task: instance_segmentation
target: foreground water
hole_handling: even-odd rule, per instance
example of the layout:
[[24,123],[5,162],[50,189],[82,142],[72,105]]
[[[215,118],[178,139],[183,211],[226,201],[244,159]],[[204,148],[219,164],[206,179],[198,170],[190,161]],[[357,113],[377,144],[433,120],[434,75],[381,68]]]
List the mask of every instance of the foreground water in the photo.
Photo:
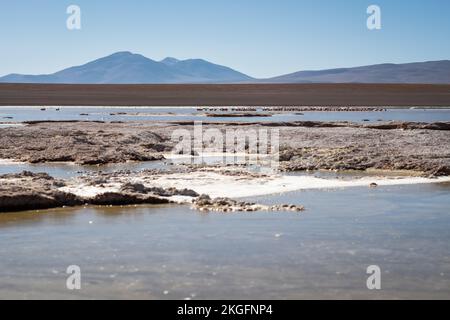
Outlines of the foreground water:
[[206,117],[204,112],[192,107],[74,107],[47,107],[44,111],[39,107],[0,107],[0,122],[5,124],[24,121],[69,120],[98,121],[210,121],[218,122],[225,121],[255,122],[266,121],[280,122],[299,121],[341,121],[364,122],[391,121],[436,122],[443,121],[450,121],[450,109],[391,109],[381,112],[306,112],[299,114],[293,112],[285,112],[277,113],[270,117]]
[[[0,215],[0,294],[0,298],[52,298],[75,299],[81,298],[194,299],[231,299],[360,298],[433,298],[450,299],[450,183],[380,187],[375,189],[355,188],[295,192],[251,199],[264,203],[288,203],[303,204],[308,208],[305,213],[200,214],[184,206],[97,207],[62,209]],[[70,265],[79,265],[82,273],[82,289],[77,291],[66,290],[66,268]],[[366,267],[377,264],[382,270],[381,291],[371,291],[366,288]]]

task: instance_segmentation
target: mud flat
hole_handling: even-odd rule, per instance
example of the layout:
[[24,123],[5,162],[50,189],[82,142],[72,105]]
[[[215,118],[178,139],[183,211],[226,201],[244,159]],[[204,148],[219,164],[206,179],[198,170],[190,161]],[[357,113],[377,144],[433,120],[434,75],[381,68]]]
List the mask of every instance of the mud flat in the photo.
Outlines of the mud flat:
[[[235,198],[260,196],[306,189],[352,187],[359,186],[374,187],[388,185],[430,183],[450,181],[450,123],[387,122],[372,124],[344,122],[238,123],[237,122],[203,123],[204,129],[214,128],[224,132],[231,129],[278,129],[280,134],[280,152],[270,156],[279,158],[279,172],[252,172],[246,165],[204,164],[181,163],[158,169],[136,171],[122,170],[102,172],[101,165],[162,160],[169,162],[181,157],[193,160],[200,155],[172,155],[176,142],[171,139],[172,132],[177,129],[193,130],[194,122],[81,122],[77,121],[53,122],[28,122],[20,127],[0,128],[0,164],[9,165],[16,163],[55,163],[64,162],[85,165],[98,165],[101,170],[80,176],[61,179],[56,179],[45,173],[25,172],[0,176],[0,211],[10,211],[84,205],[115,205],[181,203],[188,204],[197,210],[226,212],[245,211],[302,211],[304,207],[287,204],[277,204],[270,207],[247,201],[239,201]],[[324,171],[340,172],[355,171],[362,172],[380,172],[379,176],[354,179],[350,181],[307,176],[292,176],[282,172]],[[403,177],[386,177],[401,170]]]
[[[245,129],[276,128],[280,130],[280,168],[285,171],[323,170],[405,170],[429,176],[450,175],[450,122],[438,123],[385,122],[374,124],[361,124],[346,122],[305,122],[285,123],[203,123],[204,129],[215,128],[224,131],[228,129]],[[164,154],[171,152],[175,144],[171,137],[173,131],[177,129],[193,130],[193,122],[135,122],[119,123],[85,122],[35,122],[21,127],[0,128],[0,159],[4,159],[31,163],[72,162],[85,165],[119,163],[130,161],[148,161],[164,159]]]
[[0,159],[13,159],[33,163],[56,162],[73,162],[85,165],[116,163],[130,161],[149,161],[162,159],[160,152],[167,151],[170,147],[163,138],[153,131],[131,125],[96,122],[63,121],[59,122],[28,122],[25,127],[2,129],[2,135],[0,145]]

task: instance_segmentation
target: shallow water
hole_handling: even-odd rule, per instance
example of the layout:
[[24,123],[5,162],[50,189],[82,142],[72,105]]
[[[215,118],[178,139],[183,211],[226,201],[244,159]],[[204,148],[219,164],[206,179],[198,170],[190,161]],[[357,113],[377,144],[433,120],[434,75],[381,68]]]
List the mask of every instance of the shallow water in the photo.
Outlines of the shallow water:
[[[68,299],[89,298],[186,299],[217,299],[370,298],[433,298],[446,299],[450,297],[450,183],[369,188],[355,188],[297,192],[251,199],[266,203],[289,203],[304,204],[308,210],[303,213],[200,214],[184,206],[147,206],[115,208],[94,207],[50,210],[38,212],[0,214],[0,242],[4,244],[0,248],[0,298],[57,298]],[[66,278],[65,269],[70,265],[80,265],[82,277],[82,290],[70,291],[65,288]],[[377,265],[382,269],[381,291],[369,291],[366,287],[366,268],[370,265]]]
[[[40,173],[44,172],[55,178],[66,179],[88,174],[93,174],[101,172],[108,173],[119,171],[131,171],[136,172],[153,169],[164,170],[169,170],[178,164],[220,164],[230,158],[229,163],[231,160],[244,162],[245,157],[227,156],[204,156],[200,157],[182,156],[174,156],[167,154],[165,160],[159,161],[152,161],[117,163],[102,165],[80,165],[73,163],[56,162],[50,163],[40,163],[34,164],[23,162],[16,162],[4,159],[0,159],[0,175],[6,174],[17,173],[24,171],[29,171],[35,173]],[[252,169],[252,165],[249,165],[249,169]],[[257,166],[255,170],[260,169]]]
[[192,107],[87,107],[61,107],[59,111],[54,107],[48,107],[45,111],[41,111],[39,107],[0,107],[0,122],[4,123],[43,120],[72,120],[105,121],[192,121],[217,122],[228,121],[251,122],[270,121],[277,122],[300,121],[343,121],[362,122],[366,121],[371,122],[396,120],[401,121],[429,122],[450,121],[450,109],[389,109],[383,112],[304,112],[303,115],[288,112],[275,114],[271,117],[208,117],[204,116],[205,112],[199,111]]
[[0,161],[0,175],[6,174],[17,173],[24,171],[29,171],[35,173],[39,173],[44,172],[55,178],[66,179],[82,175],[103,172],[108,173],[123,170],[138,171],[150,169],[159,169],[170,168],[171,161],[160,161],[138,162],[131,162],[116,164],[103,165],[99,166],[93,165],[89,166],[83,165],[79,165],[72,163],[42,163],[34,164],[17,162],[19,163],[4,162]]

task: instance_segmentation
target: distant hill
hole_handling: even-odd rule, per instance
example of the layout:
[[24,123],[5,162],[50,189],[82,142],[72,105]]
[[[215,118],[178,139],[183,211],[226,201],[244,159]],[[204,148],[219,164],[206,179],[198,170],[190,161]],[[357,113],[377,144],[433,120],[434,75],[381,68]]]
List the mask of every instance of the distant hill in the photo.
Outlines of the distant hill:
[[314,71],[302,71],[268,79],[263,80],[264,82],[279,83],[410,83],[433,84],[450,84],[450,60],[444,60],[442,61],[436,61],[400,64],[382,64],[350,68],[344,68]]
[[71,67],[55,73],[46,75],[31,75],[11,74],[0,78],[0,82],[19,83],[47,83],[88,84],[155,84],[210,83],[395,83],[450,84],[450,60],[411,63],[403,64],[383,64],[350,68],[344,68],[314,71],[302,71],[267,79],[256,79],[228,67],[219,65],[200,59],[179,60],[169,57],[161,61],[155,61],[138,54],[127,52],[119,52],[109,56],[101,58],[80,66]]
[[202,59],[179,60],[172,58],[167,58],[158,62],[145,57],[141,55],[128,52],[119,52],[106,57],[101,58],[83,65],[69,68],[52,74],[44,75],[29,75],[11,74],[4,77],[0,78],[0,82],[21,83],[41,83],[94,84],[139,84],[150,83],[154,84],[175,83],[220,83],[250,81],[253,80],[251,77],[227,67],[211,63]]

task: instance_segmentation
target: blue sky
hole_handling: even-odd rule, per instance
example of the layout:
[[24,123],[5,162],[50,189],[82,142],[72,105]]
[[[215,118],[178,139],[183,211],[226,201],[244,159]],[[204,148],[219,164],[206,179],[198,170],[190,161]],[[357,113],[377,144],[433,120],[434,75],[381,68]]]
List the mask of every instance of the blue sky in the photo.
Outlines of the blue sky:
[[[10,73],[50,73],[66,67],[80,64],[119,51],[132,51],[156,60],[171,56],[182,59],[189,58],[201,58],[231,67],[255,77],[268,77],[301,70],[354,66],[387,62],[399,63],[417,61],[450,59],[450,1],[446,0],[220,0],[137,0],[118,1],[96,0],[16,0],[1,2],[0,7],[0,76]],[[70,32],[66,27],[66,8],[72,4],[79,5],[82,11],[82,30]],[[366,8],[372,4],[380,5],[382,12],[382,30],[369,31],[366,26]]]

